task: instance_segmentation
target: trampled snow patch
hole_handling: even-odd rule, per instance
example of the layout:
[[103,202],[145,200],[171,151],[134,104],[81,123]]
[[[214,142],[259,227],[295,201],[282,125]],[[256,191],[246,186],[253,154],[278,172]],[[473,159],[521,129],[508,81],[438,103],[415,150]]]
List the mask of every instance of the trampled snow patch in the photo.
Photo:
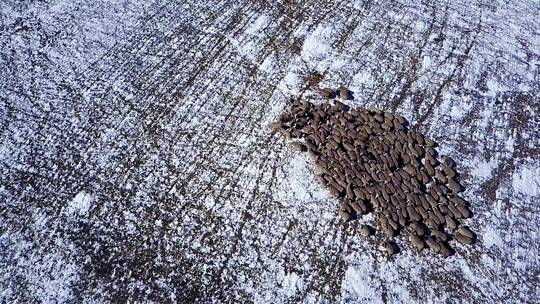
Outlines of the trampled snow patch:
[[263,61],[259,67],[260,70],[265,72],[268,73],[272,73],[275,66],[275,61],[273,57],[271,56],[267,56],[264,61]]
[[532,196],[536,196],[540,195],[540,167],[529,167],[527,166],[516,172],[512,176],[512,184],[514,191],[526,195]]
[[88,193],[84,191],[81,191],[70,201],[66,208],[66,213],[69,215],[77,215],[82,216],[87,215],[90,209],[91,205],[95,198],[93,195]]
[[482,179],[480,180],[484,180],[491,176],[492,172],[498,165],[498,160],[494,158],[493,158],[489,160],[482,160],[478,162],[473,166],[471,167],[473,168],[471,173],[476,177]]
[[364,265],[358,265],[355,267],[349,267],[346,271],[342,285],[346,290],[347,297],[351,299],[358,300],[368,300],[368,299],[374,303],[379,303],[379,297],[377,293],[377,289],[371,283],[373,282],[369,275],[373,271],[371,266],[367,263]]
[[303,200],[309,200],[309,195],[308,191],[309,185],[306,176],[308,174],[306,165],[301,156],[297,156],[291,163],[291,169],[290,174],[291,178],[290,179],[291,193],[295,198]]
[[246,34],[260,36],[263,32],[265,28],[269,25],[270,21],[271,21],[269,16],[265,14],[261,14],[246,31]]
[[278,89],[284,94],[294,95],[298,93],[302,84],[302,80],[300,76],[295,72],[294,71],[290,71],[278,85]]
[[485,230],[483,231],[482,236],[483,242],[487,248],[490,248],[494,246],[501,248],[503,247],[503,240],[500,235],[498,231],[497,231],[491,226],[487,226]]
[[373,83],[373,78],[370,72],[365,70],[362,70],[353,77],[353,82],[358,85],[369,85]]
[[287,190],[283,194],[284,197],[283,202],[288,201],[289,198],[295,202],[292,206],[296,205],[297,201],[310,202],[308,201],[318,200],[322,201],[329,198],[329,194],[323,187],[319,187],[316,181],[312,178],[310,178],[311,174],[309,171],[310,164],[306,163],[305,155],[298,154],[294,156],[289,164],[290,167],[287,170],[287,180],[284,182],[288,185]]
[[303,289],[303,287],[304,283],[302,278],[297,274],[294,272],[290,272],[292,273],[284,274],[282,278],[282,283],[285,295],[289,297],[293,296]]
[[500,83],[493,79],[489,79],[486,83],[488,90],[487,94],[492,97],[496,97],[498,93],[503,92],[507,90],[507,88]]
[[327,27],[320,25],[315,30],[313,33],[306,37],[301,53],[301,57],[306,61],[311,64],[313,68],[317,67],[323,61],[327,58],[332,57],[332,49],[331,45],[332,37],[334,34],[334,29],[330,27]]

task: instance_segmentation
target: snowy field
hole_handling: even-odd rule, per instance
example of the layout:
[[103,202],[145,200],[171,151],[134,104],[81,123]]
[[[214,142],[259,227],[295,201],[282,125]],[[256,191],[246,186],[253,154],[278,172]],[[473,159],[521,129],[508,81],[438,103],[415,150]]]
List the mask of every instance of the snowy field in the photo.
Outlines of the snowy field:
[[[219,1],[21,1],[0,1],[0,303],[161,302],[352,303],[540,303],[540,2],[536,0],[420,1],[227,0]],[[337,215],[338,203],[314,181],[314,170],[305,156],[291,150],[281,136],[271,134],[268,126],[292,99],[315,97],[307,82],[319,73],[322,87],[345,85],[354,92],[353,106],[373,106],[405,116],[419,130],[440,144],[439,153],[454,156],[474,217],[465,221],[479,236],[475,246],[454,245],[457,254],[445,259],[426,250],[417,255],[405,239],[397,240],[403,252],[388,260],[373,239],[363,239],[353,225],[343,226]]]

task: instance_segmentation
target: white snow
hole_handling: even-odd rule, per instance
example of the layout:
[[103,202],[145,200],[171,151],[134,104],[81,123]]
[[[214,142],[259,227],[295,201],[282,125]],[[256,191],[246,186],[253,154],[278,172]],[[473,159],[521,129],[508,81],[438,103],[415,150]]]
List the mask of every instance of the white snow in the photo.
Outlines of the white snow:
[[492,97],[496,97],[500,92],[503,92],[507,90],[507,88],[495,79],[489,79],[487,82],[488,91],[487,94]]
[[483,242],[487,248],[490,248],[494,246],[501,248],[505,245],[504,244],[503,240],[500,235],[500,232],[496,231],[494,227],[490,226],[488,226],[483,230],[482,235],[481,233]]
[[300,87],[302,83],[302,79],[296,72],[292,71],[289,71],[283,80],[278,86],[278,87],[282,93],[289,95],[293,95],[297,94],[300,90]]
[[533,197],[540,195],[540,167],[525,166],[520,170],[516,171],[512,176],[512,186],[515,191],[521,194],[527,195]]
[[493,159],[487,160],[484,159],[474,163],[472,166],[472,169],[471,174],[472,174],[476,177],[482,180],[484,180],[490,177],[492,173],[493,170],[497,167],[499,162],[496,158],[491,158]]
[[302,59],[306,61],[312,68],[317,68],[317,70],[321,70],[325,67],[321,67],[321,63],[326,59],[330,58],[332,53],[332,49],[331,45],[332,37],[335,34],[333,28],[321,25],[319,25],[312,33],[305,38],[303,47],[301,53]]
[[287,274],[283,274],[282,281],[284,292],[285,295],[289,297],[293,296],[303,289],[303,284],[304,284],[303,280],[298,274],[294,272],[291,272]]
[[349,297],[358,301],[365,301],[369,299],[373,301],[372,303],[382,303],[382,300],[377,300],[379,295],[378,294],[377,289],[373,284],[373,280],[370,279],[370,274],[373,270],[369,264],[361,265],[356,264],[354,267],[348,267],[345,273],[343,284],[346,293]]
[[271,21],[270,17],[266,14],[262,14],[256,19],[246,31],[246,34],[259,36],[263,36],[263,30],[268,26]]
[[66,213],[70,215],[76,215],[83,216],[88,215],[91,205],[94,200],[94,196],[91,194],[84,191],[81,191],[72,199],[66,207]]
[[265,72],[267,73],[271,73],[275,66],[275,61],[273,57],[271,56],[267,56],[264,60],[259,67],[260,70]]
[[[514,106],[503,99],[521,91],[538,97],[537,75],[539,43],[536,1],[492,1],[489,5],[458,0],[445,5],[411,1],[398,2],[366,1],[305,7],[295,3],[259,1],[242,3],[227,1],[178,3],[165,1],[62,1],[50,4],[37,1],[0,3],[4,26],[10,30],[0,33],[0,42],[7,47],[0,71],[0,94],[7,97],[0,105],[0,120],[10,120],[1,131],[0,160],[2,171],[0,229],[0,302],[34,301],[39,302],[109,301],[119,289],[140,290],[149,296],[162,291],[174,301],[182,300],[171,277],[140,279],[136,273],[161,274],[165,268],[212,289],[226,282],[229,296],[245,296],[257,302],[286,302],[288,297],[302,297],[302,302],[326,302],[331,291],[339,302],[375,303],[443,302],[520,302],[538,299],[538,245],[540,170],[538,162],[513,153],[520,137],[531,149],[538,146],[538,113],[533,100],[526,110],[530,120],[522,130],[509,125]],[[260,124],[272,121],[291,97],[314,96],[304,83],[306,72],[324,72],[323,86],[333,87],[346,82],[356,95],[352,105],[388,107],[409,79],[412,59],[418,60],[417,77],[396,111],[416,121],[433,106],[434,112],[419,126],[440,143],[439,153],[464,156],[455,159],[468,187],[465,194],[475,211],[474,218],[462,221],[478,234],[479,242],[473,246],[456,246],[457,255],[443,260],[425,251],[417,255],[400,243],[403,252],[394,260],[382,259],[375,240],[367,242],[338,224],[338,202],[316,183],[308,158],[277,143]],[[495,200],[483,201],[481,188],[503,161],[511,160],[515,166],[495,189]],[[102,275],[93,258],[108,259],[115,273]],[[111,185],[132,194],[126,202],[102,189]],[[153,249],[158,257],[135,270],[126,265],[151,255]],[[437,101],[433,95],[456,67],[456,73]],[[69,172],[92,178],[83,191]],[[80,231],[80,218],[91,222],[90,238]],[[456,64],[471,41],[475,42],[463,65]],[[28,22],[29,28],[16,33],[16,21]],[[351,29],[344,44],[335,44],[345,29]],[[164,128],[155,134],[145,129],[154,123]],[[289,49],[288,42],[302,43],[300,51]],[[432,40],[444,31],[445,40],[441,45]],[[88,272],[89,286],[76,286]],[[109,246],[112,251],[102,256],[94,252]],[[128,264],[115,263],[114,256],[121,256]],[[27,173],[33,183],[18,182]],[[98,199],[113,197],[95,209]],[[32,162],[34,150],[44,154]],[[9,90],[20,85],[21,95]],[[157,104],[174,114],[155,108]]]

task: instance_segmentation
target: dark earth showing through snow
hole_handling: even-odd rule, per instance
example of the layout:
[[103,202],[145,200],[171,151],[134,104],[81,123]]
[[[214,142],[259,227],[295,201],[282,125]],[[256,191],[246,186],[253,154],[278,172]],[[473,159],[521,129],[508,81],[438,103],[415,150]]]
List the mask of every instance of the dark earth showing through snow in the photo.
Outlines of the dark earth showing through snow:
[[[540,302],[540,264],[540,3],[535,0],[422,1],[418,0],[310,1],[218,1],[20,1],[6,0],[0,4],[0,302],[109,302],[113,301],[170,302],[367,302],[372,303],[479,302]],[[289,98],[308,100],[318,98],[312,83],[324,88],[345,85],[354,94],[353,107],[373,107],[406,117],[419,132],[439,143],[438,153],[452,156],[458,164],[464,199],[469,202],[475,216],[466,223],[479,236],[475,245],[452,244],[458,253],[447,258],[424,251],[403,250],[397,258],[387,258],[372,241],[359,235],[354,224],[343,226],[337,214],[339,205],[317,181],[310,163],[278,136],[270,136],[269,124],[289,105]],[[407,248],[408,239],[396,239],[398,247]]]

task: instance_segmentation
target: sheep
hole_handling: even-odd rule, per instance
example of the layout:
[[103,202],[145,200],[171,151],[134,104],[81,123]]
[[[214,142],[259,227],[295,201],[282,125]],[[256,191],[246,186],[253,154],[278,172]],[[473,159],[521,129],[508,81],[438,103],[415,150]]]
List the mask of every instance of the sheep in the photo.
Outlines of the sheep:
[[437,146],[435,142],[432,140],[428,138],[425,138],[425,144],[430,147],[435,147]]
[[438,240],[444,242],[448,240],[448,238],[446,234],[445,233],[438,230],[432,230],[431,233],[432,237],[433,236]]
[[351,97],[351,93],[346,87],[342,86],[341,85],[338,89],[339,94],[342,99],[345,100],[349,100]]
[[469,218],[471,217],[471,213],[467,207],[459,206],[456,207],[456,208],[459,212],[461,216],[461,218]]
[[456,171],[452,168],[445,164],[442,164],[441,167],[444,172],[445,176],[448,178],[454,178],[456,175]]
[[473,232],[467,227],[466,226],[462,226],[458,228],[457,233],[458,233],[462,235],[472,239],[474,236]]
[[440,245],[434,238],[430,237],[426,239],[426,244],[436,253],[438,253],[440,250]]
[[398,249],[396,244],[390,241],[386,241],[388,242],[385,242],[384,249],[388,257],[392,256],[398,252]]
[[457,208],[452,205],[449,205],[447,206],[454,218],[458,219],[465,218],[461,211],[457,209]]
[[301,143],[297,142],[292,142],[291,144],[290,142],[290,147],[294,149],[293,150],[300,152],[304,152],[308,150],[307,149],[305,145]]
[[358,214],[363,214],[365,212],[364,208],[361,207],[358,202],[354,201],[350,203],[351,206],[354,211]]
[[435,176],[435,171],[433,167],[429,161],[426,161],[424,165],[424,166],[426,169],[427,174],[431,177]]
[[441,182],[442,184],[443,182],[443,184],[447,182],[447,179],[443,172],[444,171],[442,171],[438,169],[436,169],[435,172],[435,178]]
[[438,242],[439,248],[440,246],[439,253],[445,258],[446,258],[452,255],[452,251],[451,250],[448,246],[444,241],[440,241],[442,242]]
[[410,242],[414,245],[418,252],[422,251],[422,250],[425,246],[424,242],[415,234],[413,233],[411,234],[410,235]]
[[453,193],[458,193],[462,191],[462,186],[452,178],[450,176],[447,180],[448,186]]
[[339,210],[339,212],[338,212],[343,221],[346,222],[350,221],[352,218],[350,212],[350,210],[344,205],[342,205]]
[[371,226],[364,224],[365,225],[361,225],[359,229],[362,236],[366,238],[372,235],[374,231],[374,230]]
[[463,244],[472,244],[473,241],[472,238],[466,236],[459,233],[456,233],[454,236],[457,241]]
[[[438,162],[435,142],[416,131],[408,130],[406,120],[399,115],[386,112],[373,108],[369,110],[360,108],[350,109],[340,101],[334,100],[333,105],[326,103],[316,105],[306,102],[297,102],[286,112],[271,127],[286,137],[300,140],[289,143],[290,147],[297,151],[306,152],[313,161],[317,173],[316,180],[327,189],[331,195],[343,203],[339,210],[340,217],[346,222],[353,220],[369,212],[373,212],[378,225],[385,235],[392,237],[396,235],[402,227],[409,226],[413,231],[409,238],[414,247],[419,251],[426,246],[447,257],[453,253],[446,243],[448,236],[444,230],[454,234],[456,241],[463,243],[473,243],[473,237],[465,232],[459,232],[459,219],[467,218],[472,215],[467,206],[467,202],[456,194],[464,189],[457,180],[454,160],[445,156]],[[425,235],[424,224],[432,230],[425,244],[421,237]],[[360,232],[366,236],[371,234],[363,231],[364,227],[360,226]]]
[[323,89],[318,89],[317,91],[320,96],[326,99],[334,98],[332,97],[335,96],[335,92],[332,89],[328,88],[321,88]]
[[278,131],[284,127],[284,126],[283,122],[279,121],[275,121],[277,122],[273,122],[270,124],[271,130],[272,128],[272,133],[278,132]]
[[415,221],[413,221],[410,225],[411,229],[419,236],[423,236],[425,233],[425,229],[423,225]]
[[415,221],[419,221],[421,220],[421,216],[420,215],[414,207],[410,206],[406,208],[408,209],[407,210],[408,216],[411,220]]
[[456,195],[450,197],[451,202],[456,206],[460,206],[465,207],[467,206],[467,202],[462,198]]
[[443,163],[448,167],[450,168],[454,168],[456,164],[454,160],[449,156],[443,156],[442,159]]

